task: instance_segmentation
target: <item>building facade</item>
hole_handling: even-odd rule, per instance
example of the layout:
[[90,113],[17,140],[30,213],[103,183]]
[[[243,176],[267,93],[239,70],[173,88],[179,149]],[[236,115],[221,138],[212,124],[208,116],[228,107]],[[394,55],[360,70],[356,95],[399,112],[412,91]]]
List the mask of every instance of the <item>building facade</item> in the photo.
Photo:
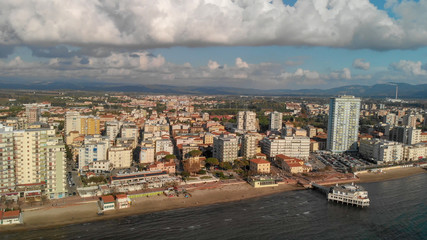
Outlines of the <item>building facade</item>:
[[237,129],[241,130],[250,131],[255,131],[257,130],[256,113],[251,111],[239,111],[237,115]]
[[329,112],[328,127],[327,150],[328,150],[334,153],[340,153],[348,151],[357,151],[358,143],[357,145],[359,127],[360,105],[361,101],[360,98],[356,98],[353,96],[339,96],[341,97],[332,98],[330,99]]
[[280,112],[275,111],[270,113],[270,124],[269,129],[272,131],[280,131],[282,128],[282,124],[283,114]]
[[233,162],[237,159],[238,155],[238,141],[237,137],[231,136],[232,135],[226,136],[222,135],[214,138],[213,149],[213,157],[218,159],[221,162]]

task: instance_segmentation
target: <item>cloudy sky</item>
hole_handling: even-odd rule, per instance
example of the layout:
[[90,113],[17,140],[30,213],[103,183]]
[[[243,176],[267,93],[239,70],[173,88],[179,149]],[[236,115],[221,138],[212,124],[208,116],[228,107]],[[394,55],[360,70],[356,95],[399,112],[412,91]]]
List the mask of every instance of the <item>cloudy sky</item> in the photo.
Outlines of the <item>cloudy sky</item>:
[[82,81],[148,84],[223,86],[268,89],[328,88],[355,84],[370,85],[387,82],[402,82],[414,84],[427,83],[427,0],[257,0],[160,0],[156,1],[126,0],[76,0],[72,1],[54,0],[1,0],[0,5],[0,81],[21,81],[25,82],[54,81]]

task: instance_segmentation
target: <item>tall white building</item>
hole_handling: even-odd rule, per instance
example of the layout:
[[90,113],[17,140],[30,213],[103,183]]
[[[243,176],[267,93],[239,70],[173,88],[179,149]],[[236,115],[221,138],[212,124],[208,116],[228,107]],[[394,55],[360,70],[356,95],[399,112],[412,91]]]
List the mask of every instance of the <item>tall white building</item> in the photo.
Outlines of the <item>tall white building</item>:
[[282,128],[282,124],[283,114],[280,112],[275,111],[270,113],[270,130],[273,131],[280,131]]
[[287,156],[306,160],[309,158],[310,146],[310,138],[303,136],[287,136],[283,138],[276,137],[272,138],[264,138],[261,145],[262,147],[262,152],[267,155],[271,158],[275,158],[277,154],[282,154]]
[[237,115],[237,129],[241,130],[252,131],[256,131],[257,129],[256,117],[256,113],[251,111],[239,111]]
[[237,137],[229,135],[227,136],[222,135],[214,138],[213,149],[213,157],[218,159],[221,162],[233,162],[237,159],[238,155],[238,141]]
[[81,133],[81,117],[79,112],[71,111],[67,112],[66,111],[65,120],[65,134],[67,135],[72,131],[76,131],[80,133]]
[[358,132],[359,128],[360,105],[361,101],[360,98],[356,98],[353,96],[339,96],[341,97],[332,98],[330,99],[329,112],[328,128],[327,149],[328,150],[334,153],[340,153],[348,151],[357,151]]

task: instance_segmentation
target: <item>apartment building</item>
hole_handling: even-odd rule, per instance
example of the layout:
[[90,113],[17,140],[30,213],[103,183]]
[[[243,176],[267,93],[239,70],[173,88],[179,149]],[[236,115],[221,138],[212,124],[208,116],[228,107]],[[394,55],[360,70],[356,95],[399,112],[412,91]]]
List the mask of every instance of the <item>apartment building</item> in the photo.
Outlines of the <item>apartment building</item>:
[[238,138],[234,136],[230,135],[226,136],[225,135],[221,135],[214,138],[213,149],[213,157],[217,158],[220,162],[233,162],[237,159],[238,155],[239,148],[238,145]]
[[15,175],[15,162],[14,151],[13,132],[13,128],[4,126],[0,123],[0,193],[15,191],[15,184],[16,180]]
[[16,164],[15,170],[16,174],[16,184],[22,186],[35,184],[39,184],[44,187],[44,193],[50,198],[61,198],[67,196],[65,172],[66,165],[65,150],[65,146],[62,142],[61,138],[55,136],[55,129],[28,129],[28,130],[14,131],[14,153]]
[[257,129],[257,122],[256,113],[251,111],[239,111],[237,115],[237,129],[241,130],[250,131],[256,131]]
[[332,98],[330,99],[329,110],[328,128],[327,149],[328,150],[334,153],[340,153],[348,151],[357,151],[358,143],[357,145],[358,137],[359,122],[360,110],[360,105],[361,101],[360,98],[356,98],[353,96],[339,96],[341,97]]
[[245,157],[248,159],[254,157],[257,152],[257,144],[259,136],[258,136],[255,134],[246,134],[242,136],[241,152],[241,156]]
[[398,162],[403,160],[404,146],[402,143],[384,140],[385,139],[366,139],[360,141],[359,153],[364,157],[368,159],[372,160],[378,163]]
[[262,159],[251,159],[250,162],[250,170],[255,173],[262,174],[269,174],[270,172],[270,162],[266,160]]
[[76,131],[79,133],[81,133],[81,122],[80,117],[81,117],[79,112],[72,111],[68,111],[65,115],[65,133],[67,136],[70,132],[75,131]]
[[280,131],[282,128],[282,124],[283,114],[280,112],[275,111],[270,113],[270,122],[269,129],[272,131]]
[[100,119],[99,117],[91,116],[81,116],[80,119],[80,133],[84,135],[93,135],[100,134]]
[[131,166],[132,160],[132,149],[124,147],[115,146],[108,148],[108,159],[113,168],[128,168]]
[[291,157],[302,159],[308,159],[310,151],[310,138],[303,136],[292,136],[288,137],[288,136],[281,138],[276,136],[269,138],[264,138],[261,145],[262,149],[262,152],[271,158],[275,158],[277,154],[282,154]]

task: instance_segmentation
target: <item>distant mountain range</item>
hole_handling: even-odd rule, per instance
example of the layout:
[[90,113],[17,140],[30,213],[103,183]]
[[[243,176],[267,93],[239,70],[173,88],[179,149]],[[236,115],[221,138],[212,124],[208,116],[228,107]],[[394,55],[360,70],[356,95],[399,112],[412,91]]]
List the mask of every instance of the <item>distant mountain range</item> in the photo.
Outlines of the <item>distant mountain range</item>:
[[[116,83],[108,83],[73,81],[64,82],[62,81],[53,81],[47,82],[40,81],[38,82],[28,83],[6,82],[0,84],[0,89],[52,90],[71,90],[94,91],[129,92],[138,92],[150,94],[183,94],[206,95],[253,95],[276,96],[331,96],[347,94],[362,97],[374,97],[383,98],[387,97],[394,98],[395,94],[395,86],[387,84],[376,84],[371,86],[351,85],[328,89],[301,89],[297,90],[283,89],[265,90],[227,87],[183,86],[157,85],[127,85]],[[427,99],[427,84],[414,85],[403,83],[397,83],[399,87],[398,92],[399,98],[416,98]]]

